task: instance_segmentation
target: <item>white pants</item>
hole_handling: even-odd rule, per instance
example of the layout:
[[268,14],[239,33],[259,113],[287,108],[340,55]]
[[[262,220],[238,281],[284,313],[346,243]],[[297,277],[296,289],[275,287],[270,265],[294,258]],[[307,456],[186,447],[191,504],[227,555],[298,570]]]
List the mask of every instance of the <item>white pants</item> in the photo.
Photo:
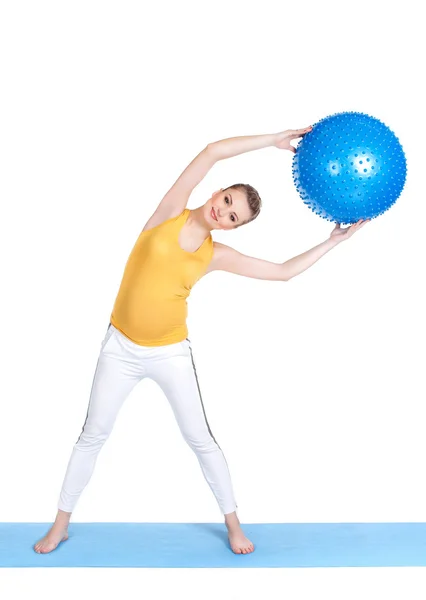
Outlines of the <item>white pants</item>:
[[198,383],[189,340],[158,347],[137,346],[110,323],[102,344],[93,382],[86,419],[80,436],[71,454],[61,492],[58,506],[61,511],[72,512],[80,495],[91,478],[99,452],[110,434],[120,408],[136,384],[146,377],[157,382],[168,399],[183,437],[196,454],[204,476],[214,495],[223,514],[233,513],[237,507],[234,497],[229,470],[223,453],[213,436],[207,423]]

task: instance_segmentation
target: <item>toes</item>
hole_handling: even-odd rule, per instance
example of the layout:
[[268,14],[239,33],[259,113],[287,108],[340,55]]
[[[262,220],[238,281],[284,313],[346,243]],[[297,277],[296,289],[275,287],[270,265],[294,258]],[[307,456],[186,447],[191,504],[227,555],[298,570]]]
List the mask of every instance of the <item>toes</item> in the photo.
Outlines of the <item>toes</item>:
[[230,543],[231,548],[234,553],[237,554],[248,554],[254,551],[254,545],[250,540],[246,539],[245,538],[245,542],[241,540],[241,545],[234,543]]

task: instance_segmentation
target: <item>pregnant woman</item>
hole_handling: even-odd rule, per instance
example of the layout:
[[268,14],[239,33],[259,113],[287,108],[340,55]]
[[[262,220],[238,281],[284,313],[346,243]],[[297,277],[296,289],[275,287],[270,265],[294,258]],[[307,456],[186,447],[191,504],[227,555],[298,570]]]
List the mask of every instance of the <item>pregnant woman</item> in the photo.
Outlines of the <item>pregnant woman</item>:
[[254,544],[244,535],[236,512],[237,508],[227,462],[207,422],[196,373],[186,322],[188,297],[193,285],[209,272],[220,270],[258,279],[287,281],[307,269],[338,244],[351,236],[367,222],[363,220],[344,229],[337,222],[327,241],[283,263],[275,263],[245,255],[226,245],[212,241],[211,231],[235,229],[255,219],[260,211],[261,201],[257,191],[250,185],[238,184],[216,191],[206,203],[193,210],[186,208],[191,193],[217,161],[253,150],[271,146],[296,152],[290,141],[300,138],[312,129],[308,127],[300,130],[289,130],[275,134],[237,137],[214,142],[206,146],[187,167],[161,201],[141,232],[128,258],[97,363],[86,417],[82,431],[73,449],[63,483],[55,522],[45,537],[35,544],[34,551],[47,554],[68,538],[68,527],[71,515],[81,494],[91,478],[99,452],[110,435],[120,408],[136,384],[147,376],[157,382],[169,401],[183,437],[196,454],[203,474],[217,501],[224,518],[232,551],[245,554],[254,551]]

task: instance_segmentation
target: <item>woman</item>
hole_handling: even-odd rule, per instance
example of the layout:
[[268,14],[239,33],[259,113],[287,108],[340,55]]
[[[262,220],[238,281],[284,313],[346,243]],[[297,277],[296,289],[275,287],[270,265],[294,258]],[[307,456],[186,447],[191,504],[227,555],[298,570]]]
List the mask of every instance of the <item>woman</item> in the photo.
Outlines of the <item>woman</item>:
[[184,439],[196,453],[204,476],[214,495],[224,516],[231,548],[234,553],[251,553],[254,549],[252,542],[246,538],[239,523],[229,470],[223,453],[210,430],[205,415],[198,383],[186,324],[187,308],[186,300],[192,287],[201,277],[214,270],[221,270],[258,279],[287,281],[307,269],[326,253],[361,228],[367,221],[360,221],[343,230],[338,222],[327,240],[306,252],[283,263],[274,263],[244,255],[224,244],[213,242],[210,231],[219,229],[232,230],[253,220],[259,213],[261,201],[255,189],[248,185],[238,184],[215,192],[205,204],[194,210],[185,208],[191,193],[217,161],[253,150],[271,146],[296,152],[291,142],[308,133],[312,127],[297,130],[289,130],[277,134],[239,137],[222,140],[208,145],[187,167],[162,200],[140,234],[128,259],[97,364],[85,424],[71,455],[60,496],[56,520],[46,536],[35,545],[35,552],[50,553],[62,541],[68,539],[68,524],[77,500],[90,479],[100,450],[110,434],[121,406],[136,384],[147,376],[158,383],[169,400]]

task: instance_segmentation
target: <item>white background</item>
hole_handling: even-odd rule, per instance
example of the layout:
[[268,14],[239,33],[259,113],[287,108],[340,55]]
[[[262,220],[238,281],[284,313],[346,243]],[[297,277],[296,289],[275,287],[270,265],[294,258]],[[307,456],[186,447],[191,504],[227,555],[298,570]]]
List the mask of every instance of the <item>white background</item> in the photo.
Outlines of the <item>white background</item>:
[[[216,271],[197,284],[190,297],[188,326],[207,417],[230,467],[242,523],[422,521],[426,519],[424,388],[421,372],[424,364],[424,189],[422,23],[416,2],[205,2],[85,2],[2,2],[0,15],[1,101],[2,295],[0,454],[1,474],[0,521],[52,521],[69,457],[84,421],[96,362],[128,255],[144,224],[184,168],[207,143],[228,137],[269,133],[307,126],[332,113],[351,110],[369,113],[386,123],[399,137],[408,159],[408,180],[396,205],[290,282],[259,281]],[[73,515],[73,521],[221,522],[221,514],[191,450],[185,445],[165,397],[153,381],[143,381],[130,395],[100,456],[94,474]],[[192,209],[205,202],[215,190],[242,181],[257,187],[264,204],[257,220],[233,232],[215,232],[213,237],[245,253],[276,262],[286,260],[327,239],[333,226],[312,213],[298,197],[291,178],[292,153],[268,148],[219,162],[192,194],[188,206]],[[327,597],[339,597],[345,586],[342,569],[334,579],[309,580],[317,592],[326,581]],[[298,599],[310,590],[283,570],[281,584]],[[232,598],[256,589],[245,578],[245,586],[225,584]],[[212,571],[212,598],[227,581]],[[379,569],[375,575],[395,591],[395,583]],[[159,571],[150,574],[157,586],[162,577]]]

